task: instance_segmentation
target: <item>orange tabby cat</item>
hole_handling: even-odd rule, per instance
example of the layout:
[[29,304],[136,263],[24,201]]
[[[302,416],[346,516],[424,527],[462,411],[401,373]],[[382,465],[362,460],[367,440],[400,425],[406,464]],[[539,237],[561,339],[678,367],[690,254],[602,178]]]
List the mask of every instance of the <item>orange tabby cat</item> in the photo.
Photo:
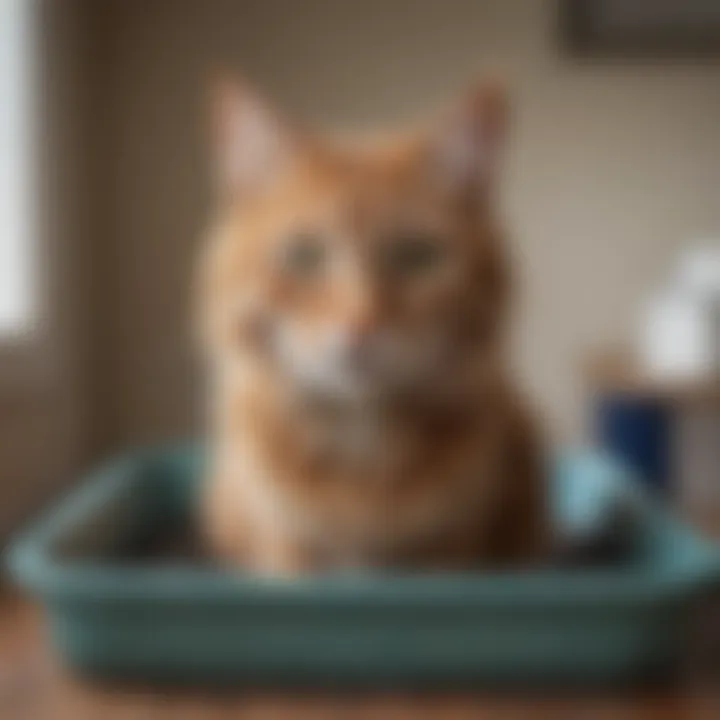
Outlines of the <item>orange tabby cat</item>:
[[269,574],[349,566],[442,567],[536,562],[546,545],[543,459],[536,429],[513,386],[506,354],[506,324],[510,285],[503,243],[493,211],[492,190],[506,128],[506,104],[501,90],[486,83],[434,126],[389,140],[346,143],[322,139],[289,126],[246,88],[230,83],[218,88],[216,128],[220,192],[218,213],[203,259],[201,275],[202,329],[211,371],[211,472],[205,494],[205,531],[218,555]]

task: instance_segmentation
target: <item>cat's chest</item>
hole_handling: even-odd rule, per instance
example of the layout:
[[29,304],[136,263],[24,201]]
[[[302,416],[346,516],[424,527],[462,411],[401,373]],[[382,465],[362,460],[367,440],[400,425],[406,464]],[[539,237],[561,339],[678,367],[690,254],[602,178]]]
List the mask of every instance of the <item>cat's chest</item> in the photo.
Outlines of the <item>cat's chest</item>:
[[250,514],[258,522],[271,523],[283,532],[315,546],[348,553],[390,549],[408,544],[416,538],[452,525],[470,511],[479,522],[483,498],[490,486],[485,480],[487,454],[482,449],[482,438],[464,432],[450,439],[419,437],[389,424],[357,417],[332,425],[313,426],[311,422],[289,435],[248,434],[234,443],[239,476]]

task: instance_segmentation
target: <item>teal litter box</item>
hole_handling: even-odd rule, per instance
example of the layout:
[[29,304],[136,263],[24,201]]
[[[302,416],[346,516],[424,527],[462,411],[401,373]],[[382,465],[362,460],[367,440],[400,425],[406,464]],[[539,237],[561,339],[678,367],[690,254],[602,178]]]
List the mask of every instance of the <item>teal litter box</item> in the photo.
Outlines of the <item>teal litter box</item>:
[[612,461],[586,452],[563,456],[553,475],[555,511],[559,534],[574,538],[595,533],[623,508],[627,550],[622,562],[589,567],[501,573],[325,575],[295,579],[266,579],[220,569],[187,555],[148,557],[141,549],[192,524],[202,457],[199,451],[183,448],[139,453],[111,463],[96,474],[14,544],[8,555],[16,582],[46,606],[52,643],[67,664],[83,673],[116,680],[169,683],[294,686],[465,687],[493,684],[595,684],[649,680],[669,670],[682,653],[685,627],[695,603],[720,582],[717,550],[655,504]]

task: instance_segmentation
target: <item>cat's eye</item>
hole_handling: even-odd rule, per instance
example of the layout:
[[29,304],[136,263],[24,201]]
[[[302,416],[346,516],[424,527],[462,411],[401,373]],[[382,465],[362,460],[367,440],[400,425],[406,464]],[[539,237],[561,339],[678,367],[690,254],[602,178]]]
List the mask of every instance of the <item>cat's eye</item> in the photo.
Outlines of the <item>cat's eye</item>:
[[418,275],[429,271],[437,267],[442,261],[445,255],[443,246],[438,238],[430,234],[420,233],[413,233],[397,236],[390,241],[385,250],[385,266],[392,274]]
[[290,239],[283,251],[282,262],[286,269],[293,273],[306,276],[314,274],[320,271],[326,260],[326,249],[319,237],[309,233],[302,233]]

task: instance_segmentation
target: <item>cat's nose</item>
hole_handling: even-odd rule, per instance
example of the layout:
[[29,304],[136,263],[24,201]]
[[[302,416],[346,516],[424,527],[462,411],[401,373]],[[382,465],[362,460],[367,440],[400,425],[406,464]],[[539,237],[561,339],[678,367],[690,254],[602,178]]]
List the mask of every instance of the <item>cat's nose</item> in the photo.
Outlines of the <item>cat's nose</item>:
[[374,317],[369,313],[364,313],[353,316],[347,323],[347,331],[348,341],[357,345],[362,345],[367,343],[374,333],[376,324]]
[[370,362],[371,356],[372,339],[369,333],[354,333],[349,339],[346,348],[346,358],[349,365],[356,369],[366,369]]
[[377,323],[374,315],[367,306],[355,308],[355,312],[349,313],[345,320],[344,326],[345,344],[348,350],[354,353],[362,353],[366,347],[372,343],[372,338],[375,333]]
[[374,326],[370,323],[365,323],[361,325],[354,324],[345,328],[343,332],[342,353],[344,363],[350,368],[357,371],[365,371],[369,369],[373,362],[374,332]]
[[374,339],[377,329],[377,314],[372,295],[364,285],[358,283],[353,286],[347,285],[343,310],[342,327],[342,350],[346,363],[355,369],[362,370],[367,368],[371,361],[373,352]]

